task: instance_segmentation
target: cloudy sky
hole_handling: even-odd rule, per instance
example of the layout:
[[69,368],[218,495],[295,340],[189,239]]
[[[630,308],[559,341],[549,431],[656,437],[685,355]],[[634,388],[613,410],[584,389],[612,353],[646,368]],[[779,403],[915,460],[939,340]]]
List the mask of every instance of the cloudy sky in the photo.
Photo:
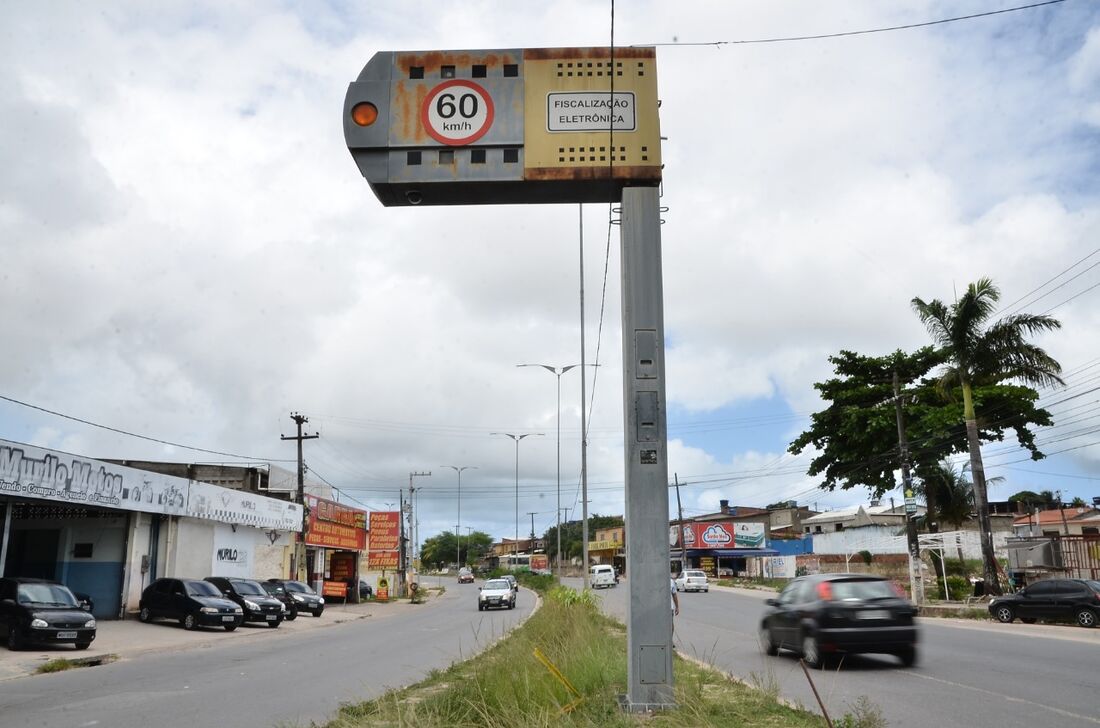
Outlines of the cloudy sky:
[[[576,364],[580,356],[578,205],[384,208],[374,198],[344,146],[341,116],[346,87],[375,52],[386,50],[600,46],[611,42],[610,2],[245,3],[5,3],[0,10],[0,396],[0,437],[95,457],[239,462],[103,430],[28,405],[152,438],[257,459],[293,459],[291,411],[308,415],[307,465],[356,502],[383,509],[418,470],[422,537],[454,526],[457,516],[456,473],[443,465],[464,466],[462,525],[509,537],[515,526],[515,445],[491,432],[544,433],[520,444],[520,533],[553,524],[557,497],[555,378],[519,363]],[[664,174],[664,256],[670,472],[679,475],[686,514],[714,510],[721,498],[753,507],[789,497],[825,509],[861,502],[864,492],[822,493],[804,472],[810,458],[783,454],[820,403],[811,384],[831,374],[826,357],[844,348],[876,355],[929,342],[908,301],[914,296],[949,300],[972,280],[989,275],[1002,288],[1004,311],[1051,312],[1065,327],[1040,341],[1064,366],[1068,388],[1042,392],[1057,421],[1038,438],[1049,458],[1033,465],[1012,442],[984,447],[995,500],[1022,489],[1061,489],[1067,498],[1100,496],[1100,317],[1100,70],[1100,5],[1083,0],[914,29],[795,42],[690,45],[846,32],[919,23],[1022,5],[1010,0],[801,2],[746,0],[688,3],[619,1],[614,16],[615,45],[657,45]],[[618,226],[609,229],[607,205],[583,207],[585,322],[592,413],[589,458],[591,510],[622,514],[623,486]],[[561,501],[579,510],[579,369],[561,377]]]

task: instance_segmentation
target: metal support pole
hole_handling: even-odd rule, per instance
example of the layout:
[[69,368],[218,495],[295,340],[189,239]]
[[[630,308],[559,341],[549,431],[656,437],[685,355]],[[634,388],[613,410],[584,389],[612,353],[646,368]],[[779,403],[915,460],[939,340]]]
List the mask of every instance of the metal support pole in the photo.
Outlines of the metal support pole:
[[4,511],[3,535],[0,539],[0,577],[5,576],[5,567],[7,555],[11,524],[11,517],[13,502],[8,502],[3,505]]
[[584,301],[584,261],[583,238],[583,204],[578,204],[578,210],[580,265],[580,333],[581,349],[580,353],[581,371],[581,485],[582,519],[582,584],[584,591],[590,588],[589,570],[588,529],[587,459],[586,380],[585,314]]
[[627,610],[628,688],[623,707],[633,713],[673,707],[674,703],[672,663],[672,622],[668,535],[669,521],[662,270],[658,188],[652,187],[628,187],[623,189],[621,236],[624,418],[627,566],[630,591]]
[[[924,594],[922,577],[920,567],[918,535],[916,524],[916,510],[910,469],[908,443],[905,429],[898,373],[893,371],[893,388],[899,443],[900,460],[906,509],[907,540],[909,560],[909,569],[912,599],[918,605],[924,603]],[[913,512],[908,512],[911,507]]]

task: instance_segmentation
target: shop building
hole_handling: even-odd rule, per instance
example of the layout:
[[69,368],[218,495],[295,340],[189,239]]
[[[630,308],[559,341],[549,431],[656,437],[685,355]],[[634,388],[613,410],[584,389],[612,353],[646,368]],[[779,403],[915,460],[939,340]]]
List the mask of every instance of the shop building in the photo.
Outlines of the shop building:
[[201,578],[212,575],[262,577],[278,563],[302,526],[302,506],[244,491],[10,441],[0,440],[0,575],[55,579],[92,598],[96,617],[110,619],[136,612],[142,589],[155,578],[166,576]]

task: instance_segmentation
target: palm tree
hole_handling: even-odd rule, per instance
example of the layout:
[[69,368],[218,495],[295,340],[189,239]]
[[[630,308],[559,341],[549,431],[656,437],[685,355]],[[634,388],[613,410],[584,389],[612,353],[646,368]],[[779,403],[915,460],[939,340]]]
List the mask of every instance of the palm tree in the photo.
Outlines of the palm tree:
[[969,285],[963,296],[949,307],[937,299],[927,302],[916,296],[911,302],[914,310],[946,357],[947,365],[940,378],[940,386],[945,391],[961,386],[975,502],[978,513],[984,565],[984,577],[987,591],[996,595],[1003,594],[994,556],[985,477],[980,448],[980,434],[973,398],[973,386],[1015,380],[1031,385],[1065,384],[1059,376],[1062,366],[1041,348],[1026,341],[1026,336],[1061,328],[1060,322],[1050,316],[1020,313],[1009,315],[986,327],[986,323],[995,311],[1001,293],[990,279],[983,278]]

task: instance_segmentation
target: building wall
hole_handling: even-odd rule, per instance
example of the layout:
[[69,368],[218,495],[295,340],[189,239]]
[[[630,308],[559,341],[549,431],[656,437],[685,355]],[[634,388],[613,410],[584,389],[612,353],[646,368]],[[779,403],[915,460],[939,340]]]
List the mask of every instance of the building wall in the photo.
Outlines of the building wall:
[[[151,540],[152,519],[160,517],[152,514],[136,512],[131,514],[127,538],[126,567],[122,594],[121,615],[137,611],[141,593],[150,581],[148,572]],[[143,562],[146,568],[143,572]]]
[[211,575],[214,541],[215,523],[191,518],[180,517],[174,518],[171,529],[162,527],[162,532],[170,529],[171,546],[165,551],[171,556],[163,567],[165,571],[157,575],[184,578],[195,578],[202,579]]

